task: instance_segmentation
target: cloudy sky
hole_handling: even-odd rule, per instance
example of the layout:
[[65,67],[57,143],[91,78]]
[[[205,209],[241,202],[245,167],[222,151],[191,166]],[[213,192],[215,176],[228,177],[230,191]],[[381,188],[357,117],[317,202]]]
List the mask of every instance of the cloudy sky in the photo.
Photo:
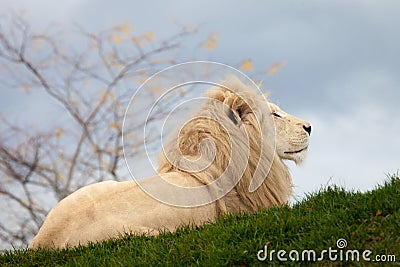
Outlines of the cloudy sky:
[[[6,13],[12,10],[24,10],[26,19],[36,28],[40,29],[53,22],[67,27],[75,23],[82,25],[90,31],[98,31],[126,22],[143,32],[151,30],[158,36],[167,36],[177,31],[176,24],[197,27],[199,39],[187,40],[186,47],[195,47],[200,39],[215,33],[220,44],[211,52],[197,52],[189,59],[236,63],[251,57],[254,67],[254,73],[247,73],[263,79],[265,88],[272,92],[271,99],[287,111],[311,122],[313,129],[308,160],[301,168],[289,163],[296,187],[295,192],[298,197],[329,184],[338,184],[349,189],[367,190],[384,181],[387,173],[395,173],[400,167],[400,111],[398,107],[400,98],[400,30],[399,1],[380,0],[324,1],[301,0],[296,1],[136,1],[74,0],[59,1],[41,0],[31,1],[15,0],[0,0],[1,12]],[[41,108],[45,105],[37,99],[15,97],[11,90],[1,89],[0,94],[0,112],[8,112],[29,119],[28,112],[20,107]],[[282,61],[286,63],[275,76],[268,76],[264,74],[269,65]]]

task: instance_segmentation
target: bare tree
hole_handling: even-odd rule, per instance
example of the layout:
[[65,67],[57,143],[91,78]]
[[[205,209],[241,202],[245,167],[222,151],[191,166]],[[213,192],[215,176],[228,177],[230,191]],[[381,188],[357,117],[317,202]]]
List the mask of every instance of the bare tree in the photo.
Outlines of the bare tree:
[[[77,25],[71,30],[66,30],[57,26],[49,26],[46,30],[37,32],[20,16],[14,14],[10,16],[0,15],[0,89],[14,90],[21,94],[40,94],[44,103],[56,103],[60,109],[56,112],[59,117],[58,123],[42,123],[46,126],[38,129],[28,124],[19,124],[12,120],[8,114],[0,114],[0,249],[13,247],[24,247],[37,232],[48,212],[54,204],[81,187],[91,183],[112,179],[117,181],[130,179],[122,156],[132,157],[143,152],[142,140],[138,140],[137,133],[144,128],[142,120],[132,121],[124,127],[124,144],[130,148],[123,156],[122,139],[122,124],[125,110],[130,99],[141,83],[156,72],[186,56],[182,45],[188,37],[192,37],[196,32],[195,28],[178,26],[175,34],[163,39],[157,38],[153,32],[137,32],[128,23],[124,23],[97,33],[89,32]],[[147,119],[146,123],[156,123],[168,113],[168,105],[183,95],[176,95],[170,99]],[[143,110],[148,110],[147,104],[151,105],[154,101],[145,101],[158,98],[160,88],[155,88],[141,93]],[[218,44],[218,33],[212,33],[196,47],[212,51]],[[252,71],[253,66],[250,58],[235,65],[241,70]],[[267,71],[268,75],[275,73],[281,65],[274,65]],[[145,137],[150,144],[155,137],[151,134]]]
[[[60,120],[58,124],[46,126],[45,130],[32,129],[27,125],[19,126],[4,114],[0,114],[0,200],[2,208],[0,227],[0,239],[3,244],[11,244],[16,247],[25,246],[40,227],[48,211],[55,203],[82,186],[107,179],[122,180],[129,179],[123,165],[122,143],[121,139],[122,131],[121,126],[126,105],[134,91],[142,81],[165,65],[174,63],[185,37],[195,33],[194,29],[182,27],[177,30],[177,34],[163,40],[157,40],[152,32],[134,33],[130,25],[125,23],[95,34],[77,26],[72,30],[67,31],[54,26],[41,33],[37,33],[19,16],[1,16],[0,21],[0,87],[18,90],[28,93],[42,92],[47,101],[54,101],[66,112],[60,112]],[[130,125],[127,131],[133,137],[127,139],[134,153],[140,153],[135,136],[135,131],[143,129],[143,125]],[[151,119],[157,119],[155,113]],[[150,96],[155,92],[147,92]]]

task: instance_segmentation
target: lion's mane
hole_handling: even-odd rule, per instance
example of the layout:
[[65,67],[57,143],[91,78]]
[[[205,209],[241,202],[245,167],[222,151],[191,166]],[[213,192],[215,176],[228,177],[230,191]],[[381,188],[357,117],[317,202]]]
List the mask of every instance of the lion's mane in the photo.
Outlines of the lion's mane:
[[[232,179],[231,183],[236,183],[233,189],[224,197],[217,201],[218,213],[242,211],[255,211],[261,208],[274,206],[283,204],[287,202],[292,192],[292,186],[290,174],[287,167],[275,152],[275,129],[268,107],[268,103],[264,95],[257,94],[252,88],[252,86],[246,85],[233,76],[207,92],[208,101],[198,109],[193,119],[186,123],[178,132],[171,135],[171,139],[164,145],[164,149],[159,156],[159,174],[171,172],[179,172],[187,174],[187,170],[194,170],[199,169],[198,165],[203,165],[204,161],[212,162],[208,167],[200,171],[189,172],[189,174],[203,184],[208,185],[224,173]],[[256,181],[263,181],[259,187],[252,193],[249,189],[252,178]],[[232,142],[240,152],[232,154]],[[240,151],[250,150],[248,158]],[[210,143],[214,142],[214,148]],[[244,173],[242,169],[245,165]]]

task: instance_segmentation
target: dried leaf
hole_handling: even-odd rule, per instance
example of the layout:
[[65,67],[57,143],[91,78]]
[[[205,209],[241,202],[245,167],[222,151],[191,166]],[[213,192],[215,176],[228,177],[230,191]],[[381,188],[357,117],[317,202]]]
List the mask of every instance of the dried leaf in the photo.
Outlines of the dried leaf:
[[109,124],[109,127],[117,130],[120,130],[120,124],[116,122],[113,122]]
[[158,85],[154,84],[156,85],[151,86],[150,90],[156,95],[159,95],[161,93],[162,87]]
[[64,130],[61,128],[57,128],[55,131],[55,135],[58,139],[60,137],[64,134]]
[[161,58],[157,57],[153,57],[149,59],[149,62],[152,64],[156,64],[161,62],[163,60]]
[[143,45],[142,44],[142,40],[138,37],[135,37],[135,36],[131,38],[133,42],[137,44],[139,46]]
[[109,92],[108,94],[108,98],[111,100],[115,100],[116,98],[116,94],[113,92]]
[[377,216],[381,215],[382,214],[382,210],[380,210],[378,209],[375,214]]
[[207,50],[214,50],[215,48],[219,43],[217,39],[218,33],[213,33],[212,35],[211,33],[205,42],[204,45]]
[[283,61],[276,63],[271,66],[270,67],[267,71],[267,75],[274,75],[287,63]]
[[102,91],[100,95],[100,101],[101,103],[105,103],[109,101],[112,101],[116,99],[116,97],[115,93],[110,91],[111,92],[103,91]]
[[251,71],[253,71],[253,69],[252,60],[250,59],[248,59],[244,61],[240,64],[239,68],[242,70]]
[[64,177],[64,175],[60,173],[57,172],[56,175],[56,179],[58,180],[62,180]]
[[147,32],[142,35],[142,39],[143,39],[148,42],[149,42],[149,43],[153,41],[155,37],[154,32],[150,31],[148,32]]
[[120,62],[114,62],[113,61],[112,66],[118,69],[118,70],[122,70],[125,66],[126,68],[126,63]]
[[109,40],[114,43],[117,44],[123,41],[123,38],[119,36],[115,35],[112,35],[108,37]]
[[24,84],[25,85],[21,85],[19,88],[20,91],[21,89],[21,91],[29,93],[30,92],[29,89],[29,85],[28,84]]
[[116,30],[122,33],[128,33],[134,28],[130,25],[128,25],[130,24],[126,22],[116,27]]
[[117,60],[117,58],[115,54],[113,53],[108,53],[105,55],[105,59],[109,62],[113,62]]
[[130,79],[133,81],[133,82],[142,84],[143,83],[149,79],[149,77],[145,75],[142,76],[142,75],[138,76],[135,76]]
[[8,184],[12,184],[13,183],[13,179],[8,176],[6,176],[6,183]]
[[138,37],[136,36],[134,36],[131,38],[133,42],[135,42],[138,46],[142,46],[143,44],[143,42],[151,43],[154,40],[155,36],[154,32],[150,31],[148,32],[147,32]]
[[31,45],[32,49],[36,52],[39,52],[43,47],[45,44],[44,40],[42,39],[34,39],[33,41],[32,39]]
[[197,28],[196,28],[192,26],[185,26],[184,28],[183,26],[183,31],[187,32],[188,33],[195,33],[197,32]]
[[133,148],[137,150],[141,148],[142,146],[142,144],[140,143],[135,143],[134,145],[133,143]]

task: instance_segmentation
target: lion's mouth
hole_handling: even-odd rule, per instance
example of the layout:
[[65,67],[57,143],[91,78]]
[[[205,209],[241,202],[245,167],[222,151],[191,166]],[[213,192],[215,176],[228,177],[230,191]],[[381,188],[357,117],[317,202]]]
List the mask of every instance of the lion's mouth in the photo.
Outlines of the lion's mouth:
[[303,151],[307,150],[308,146],[307,146],[304,148],[296,151],[284,152],[286,154],[294,154],[299,153]]

